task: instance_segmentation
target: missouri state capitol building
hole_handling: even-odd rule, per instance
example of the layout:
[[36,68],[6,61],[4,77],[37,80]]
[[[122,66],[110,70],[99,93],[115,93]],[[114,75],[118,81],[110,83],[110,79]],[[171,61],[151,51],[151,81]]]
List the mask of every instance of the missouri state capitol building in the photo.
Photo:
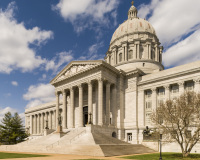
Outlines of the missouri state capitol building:
[[172,68],[165,70],[162,64],[162,56],[163,48],[152,25],[148,21],[137,16],[138,10],[132,5],[128,12],[128,19],[118,26],[111,39],[108,51],[105,55],[105,60],[73,61],[68,64],[50,83],[55,87],[56,101],[30,108],[25,110],[25,125],[31,135],[44,135],[45,126],[49,128],[49,133],[56,131],[59,123],[59,115],[61,115],[61,124],[63,131],[76,129],[85,127],[89,124],[96,130],[103,135],[114,137],[122,141],[134,144],[141,144],[143,141],[143,130],[148,126],[154,128],[150,120],[150,116],[153,110],[166,100],[180,95],[186,90],[200,91],[200,61],[195,62]]

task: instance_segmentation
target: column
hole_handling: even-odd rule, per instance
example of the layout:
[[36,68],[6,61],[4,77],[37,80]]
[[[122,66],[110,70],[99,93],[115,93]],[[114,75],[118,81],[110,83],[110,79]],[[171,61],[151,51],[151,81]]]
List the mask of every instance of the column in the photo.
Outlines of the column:
[[49,113],[49,129],[52,129],[52,114],[50,110]]
[[197,94],[198,93],[200,92],[200,79],[195,79],[194,82],[194,90]]
[[74,128],[74,92],[73,88],[70,88],[70,99],[71,103],[70,108],[70,128]]
[[133,58],[134,60],[137,59],[137,44],[135,42],[133,54]]
[[30,115],[30,134],[33,134],[33,117],[34,116]]
[[[88,114],[90,114],[91,113],[93,113],[93,109],[92,102],[92,83],[90,80],[88,83]],[[90,116],[88,115],[88,123],[90,120]],[[92,116],[93,118],[93,114],[92,114]]]
[[54,128],[56,131],[56,110],[54,110]]
[[106,125],[110,125],[110,84],[111,83],[107,82],[106,87]]
[[98,88],[96,84],[95,86],[95,105],[93,119],[93,124],[95,125],[99,124],[97,123],[98,121]]
[[81,84],[78,86],[79,90],[79,127],[83,127],[83,88]]
[[40,134],[40,117],[38,113],[37,118],[37,134]]
[[158,51],[158,47],[156,43],[155,48],[155,61],[159,61],[159,59],[158,54],[159,56]]
[[137,59],[140,59],[140,43],[138,43],[137,46]]
[[170,99],[170,85],[166,85],[165,87],[164,85],[165,91],[165,101]]
[[[45,116],[45,127],[46,129],[47,125],[46,121],[48,121],[48,115],[46,111]],[[49,126],[48,125],[48,127],[49,127]]]
[[100,79],[98,81],[98,125],[103,125],[103,81],[104,80]]
[[41,116],[41,133],[43,133],[44,125],[44,113],[42,113]]
[[152,90],[152,111],[155,111],[157,107],[157,89],[155,88],[150,89]]
[[112,105],[113,113],[113,118],[112,123],[115,127],[117,124],[116,119],[117,111],[117,107],[116,103],[117,99],[116,96],[117,98],[117,90],[116,85],[114,85],[113,90],[113,97],[112,95],[113,99],[112,103],[113,101]]
[[127,48],[127,43],[123,46],[124,48],[124,61],[128,61]]
[[35,114],[34,116],[34,134],[38,133],[37,132],[37,120],[36,122],[37,119]]
[[183,94],[184,92],[184,82],[180,82],[178,83],[179,87],[179,96]]
[[63,97],[63,129],[66,129],[67,127],[66,123],[67,121],[67,112],[66,111],[67,107],[66,103],[67,105],[66,98],[66,91],[64,90],[62,91]]
[[[60,93],[56,92],[56,129],[58,125],[59,109],[59,94]],[[47,120],[47,119],[46,118],[46,120]]]

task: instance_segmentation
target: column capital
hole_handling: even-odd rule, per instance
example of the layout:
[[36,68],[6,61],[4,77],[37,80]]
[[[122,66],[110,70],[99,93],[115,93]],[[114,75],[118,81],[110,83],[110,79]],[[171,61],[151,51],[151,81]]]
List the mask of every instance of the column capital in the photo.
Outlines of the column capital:
[[88,80],[87,83],[88,85],[92,85],[93,84],[92,80]]
[[55,95],[58,96],[60,95],[60,91],[55,91]]
[[72,86],[68,89],[70,89],[70,93],[72,91],[74,91],[74,87]]
[[82,89],[83,87],[83,85],[81,84],[79,84],[77,85],[79,89]]
[[155,87],[153,88],[151,88],[152,93],[153,92],[156,92],[157,88]]
[[98,82],[103,82],[103,78],[98,78]]
[[165,89],[169,89],[170,87],[170,85],[165,85],[164,87]]
[[106,86],[110,86],[111,84],[111,82],[107,81],[106,84]]
[[178,83],[179,86],[184,86],[185,81],[184,83],[184,81],[181,81],[179,82]]
[[195,78],[197,79],[193,79],[193,80],[195,84],[199,84],[200,82],[200,78]]
[[62,94],[65,95],[66,95],[66,89],[62,89]]

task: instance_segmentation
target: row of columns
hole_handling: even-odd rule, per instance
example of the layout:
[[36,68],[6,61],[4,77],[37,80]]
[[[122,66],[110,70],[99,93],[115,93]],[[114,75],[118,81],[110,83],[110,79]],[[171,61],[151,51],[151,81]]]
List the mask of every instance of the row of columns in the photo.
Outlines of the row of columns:
[[55,111],[47,111],[49,112],[34,114],[29,116],[30,118],[30,126],[29,130],[30,134],[43,134],[43,130],[46,126],[46,120],[48,123],[48,128],[51,129],[55,129]]
[[[113,48],[111,54],[108,54],[107,57],[107,62],[110,63],[111,63],[111,57],[113,53],[113,55],[114,61],[113,59],[114,64],[112,65],[114,65],[118,64],[119,60],[119,56],[118,52],[124,51],[121,53],[123,54],[122,58],[123,56],[123,61],[125,61],[125,62],[129,60],[128,57],[128,43],[124,43],[123,45],[122,43],[122,49],[121,49],[116,46]],[[154,53],[152,53],[153,49],[152,51],[152,46],[151,42],[147,42],[145,49],[144,47],[146,54],[145,52],[144,58],[147,59],[151,59],[155,61],[160,62],[161,58],[159,57],[162,57],[162,47],[159,47],[158,44],[155,44],[154,49],[155,47]],[[134,46],[133,48],[134,52],[132,52],[133,56],[132,55],[133,59],[140,59],[140,41],[136,41],[134,42]],[[151,57],[155,54],[155,60],[154,57]]]
[[[73,86],[74,87],[64,89],[62,92],[56,92],[56,119],[58,119],[59,113],[59,95],[62,94],[63,94],[63,128],[72,128],[76,127],[74,125],[74,108],[75,110],[74,101],[75,97],[74,96],[74,88],[78,86]],[[104,82],[103,79],[98,79],[98,121],[98,125],[104,125],[104,124],[103,118],[104,120],[103,112],[104,114],[103,107],[103,86]],[[78,87],[79,93],[79,110],[78,108],[79,115],[78,127],[83,127],[83,84],[79,84]],[[106,124],[109,125],[110,123],[110,98],[111,96],[110,95],[111,83],[107,82],[106,85]],[[93,113],[93,85],[92,81],[88,81],[88,114],[91,113]],[[66,100],[67,92],[69,93],[70,97],[70,106],[67,106]],[[68,116],[69,116],[68,121],[69,119],[68,125],[70,126],[67,126],[67,117]],[[68,111],[69,114],[67,116],[67,111],[66,109],[67,107]],[[115,88],[114,90],[115,92],[112,94],[116,94],[116,90]],[[56,120],[56,125],[58,125],[58,120]],[[88,122],[89,120],[89,115],[88,117]]]

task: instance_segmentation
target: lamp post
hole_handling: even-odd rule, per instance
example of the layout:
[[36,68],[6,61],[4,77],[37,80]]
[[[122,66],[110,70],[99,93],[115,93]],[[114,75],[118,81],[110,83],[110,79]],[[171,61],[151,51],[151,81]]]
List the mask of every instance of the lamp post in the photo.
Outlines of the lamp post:
[[160,133],[160,156],[159,160],[162,160],[162,133]]
[[[160,129],[160,135],[159,139],[160,143],[160,156],[159,160],[162,160],[162,131]],[[161,117],[159,119],[159,124],[162,125],[163,121]]]

